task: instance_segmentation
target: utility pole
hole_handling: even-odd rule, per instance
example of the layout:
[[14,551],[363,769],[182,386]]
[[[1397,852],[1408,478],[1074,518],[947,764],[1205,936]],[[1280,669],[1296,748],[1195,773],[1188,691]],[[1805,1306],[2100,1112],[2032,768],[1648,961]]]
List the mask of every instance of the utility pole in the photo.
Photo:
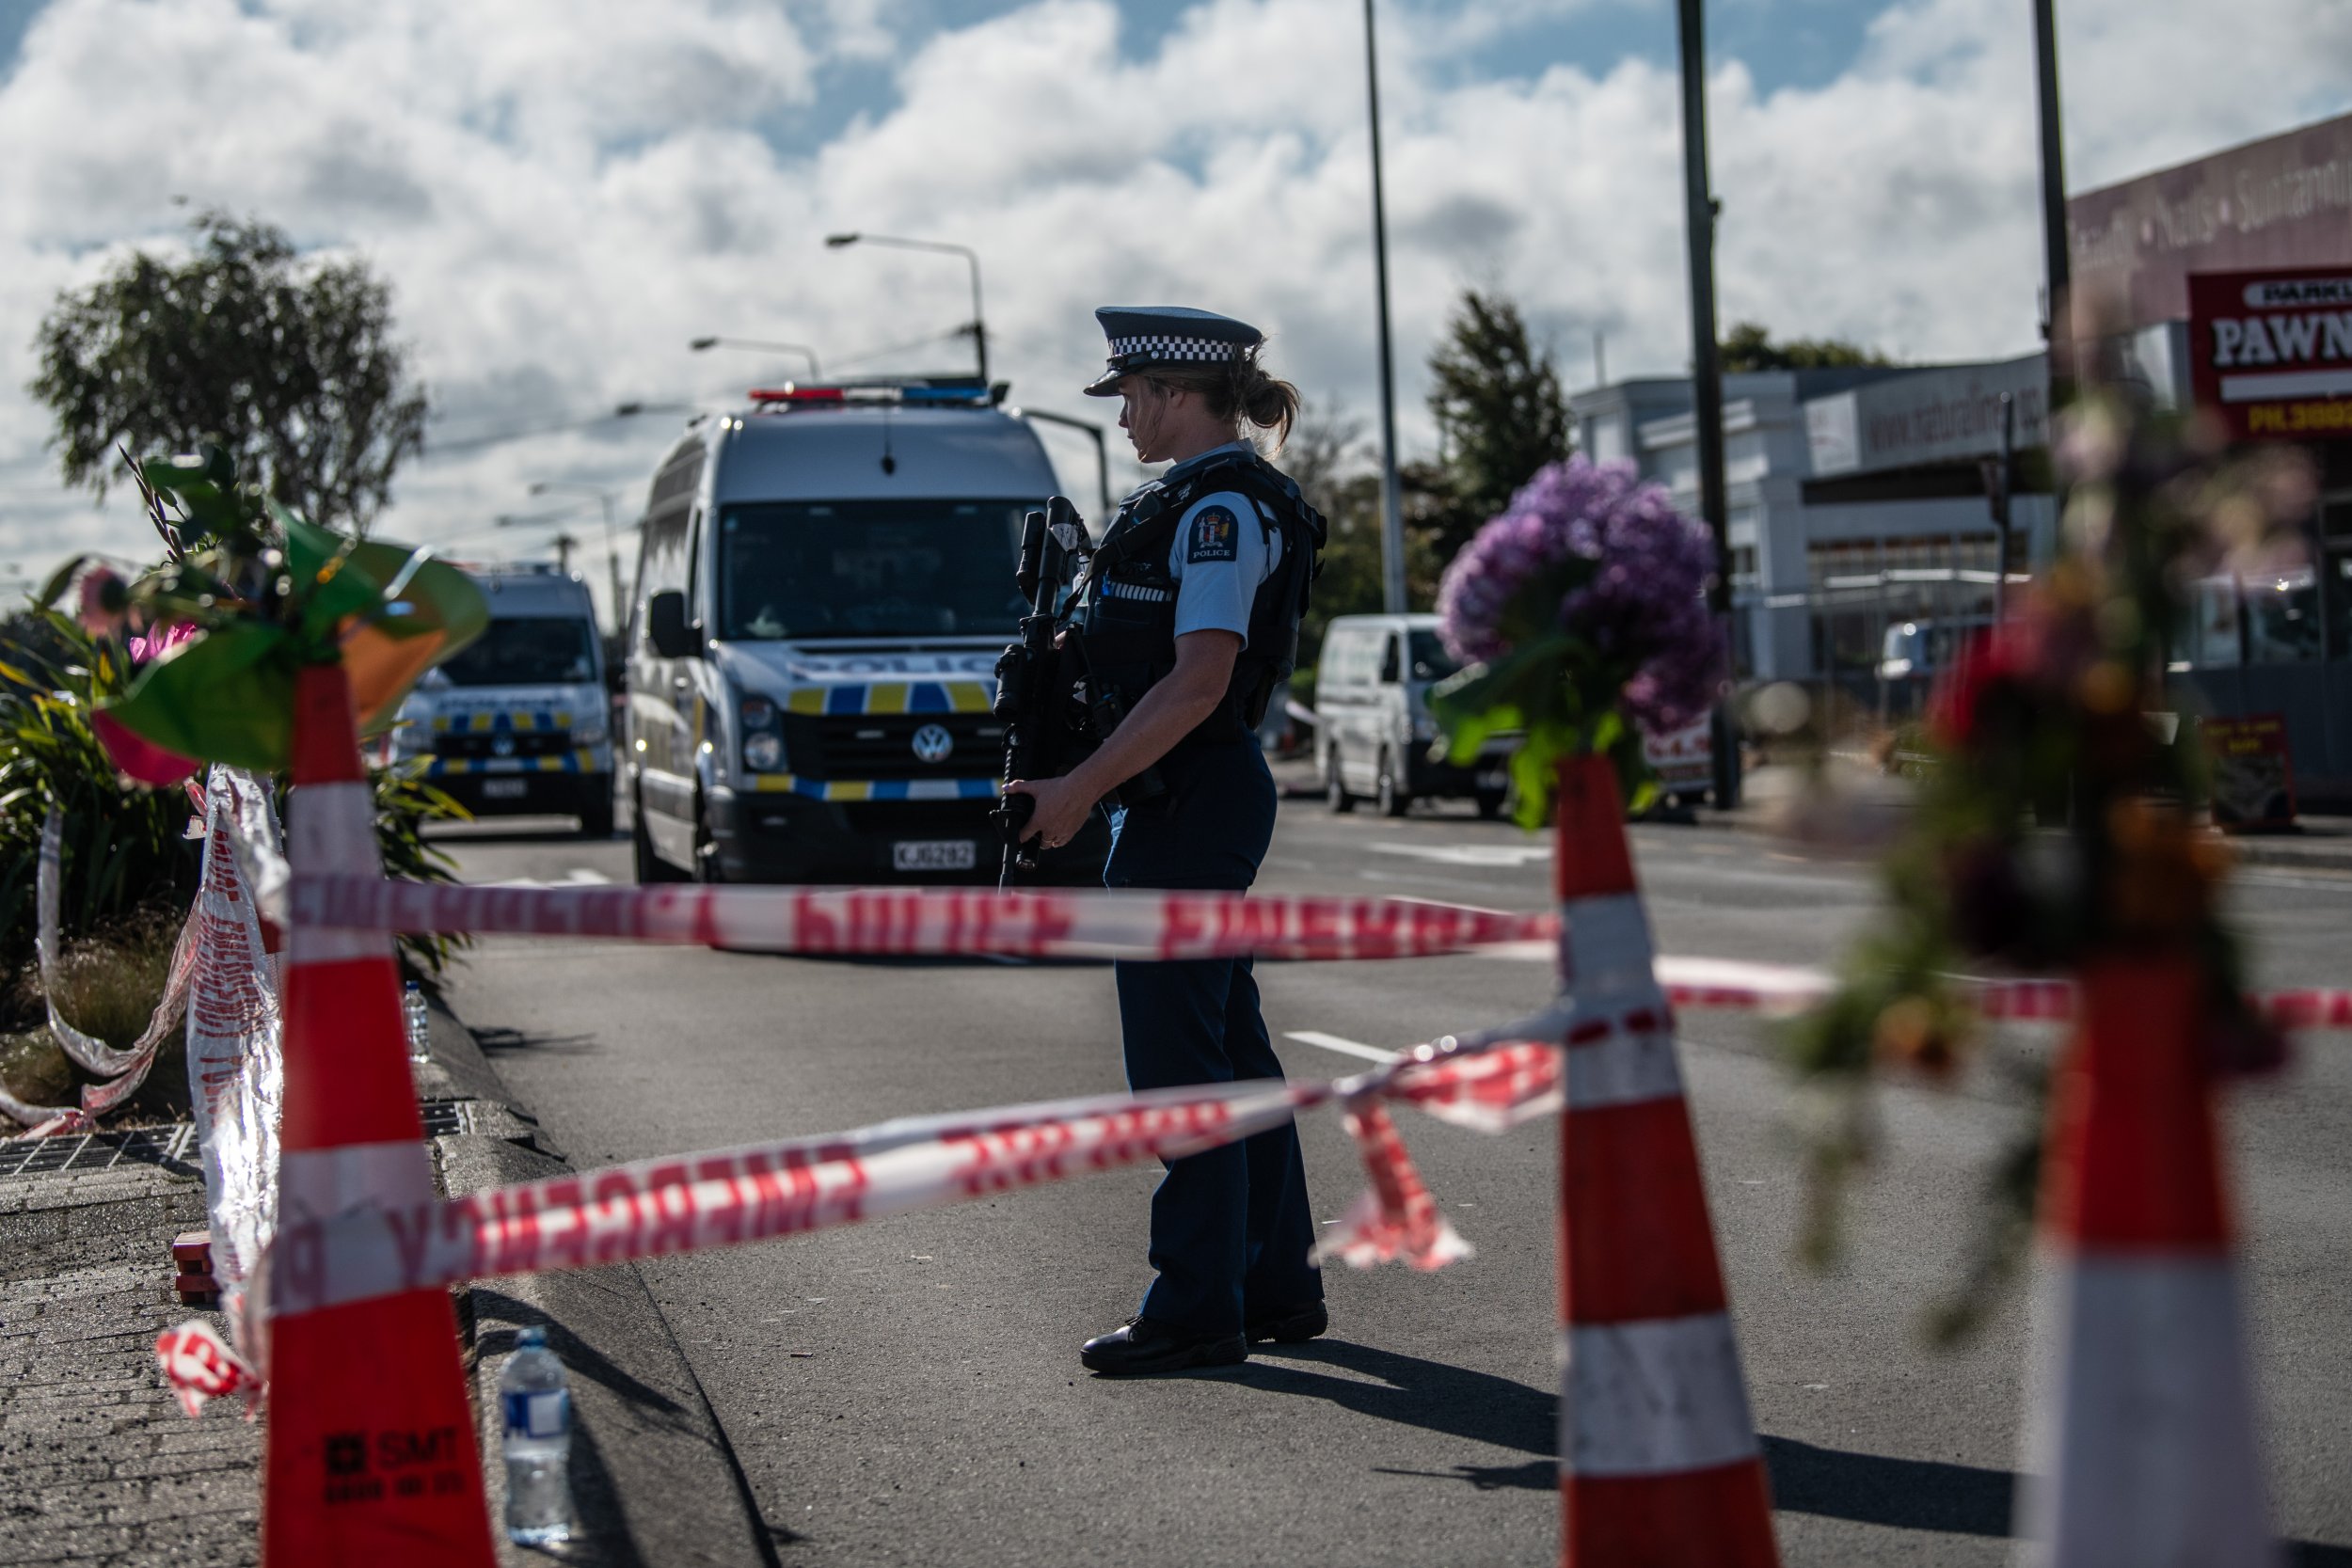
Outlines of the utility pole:
[[580,543],[579,539],[567,531],[559,531],[553,537],[551,542],[558,552],[560,573],[568,575],[570,553]]
[[2045,247],[2044,332],[2049,370],[2051,431],[2055,439],[2057,415],[2072,403],[2075,386],[2074,360],[2075,338],[2071,313],[2071,257],[2065,193],[2054,0],[2034,0],[2037,101],[2040,135],[2042,196]]
[[[1733,561],[1729,540],[1723,438],[1723,403],[1715,307],[1713,259],[1716,211],[1708,166],[1703,0],[1679,0],[1678,12],[1685,161],[1686,217],[1692,339],[1693,413],[1701,515],[1710,532],[1717,562],[1708,598],[1735,678],[1744,661],[1733,637],[1731,593]],[[1737,725],[1726,703],[1718,704],[1711,729],[1715,802],[1720,810],[1738,804],[1740,780]]]
[[1395,399],[1383,187],[1374,0],[1364,0],[1379,368],[1383,465],[1383,501],[1382,551],[1384,610],[1399,614],[1406,609],[1405,553],[1395,427]]

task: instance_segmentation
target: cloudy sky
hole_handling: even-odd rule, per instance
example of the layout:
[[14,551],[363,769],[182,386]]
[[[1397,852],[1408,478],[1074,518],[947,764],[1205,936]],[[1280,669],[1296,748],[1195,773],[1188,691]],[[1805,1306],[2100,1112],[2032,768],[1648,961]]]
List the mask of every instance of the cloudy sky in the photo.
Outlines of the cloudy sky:
[[[717,404],[797,362],[685,349],[705,332],[809,341],[845,370],[956,368],[961,344],[866,358],[871,350],[947,332],[969,315],[966,275],[952,258],[821,246],[836,229],[959,241],[982,255],[995,372],[1039,407],[1099,414],[1074,392],[1103,351],[1088,310],[1097,302],[1187,301],[1234,312],[1273,332],[1272,362],[1311,394],[1371,413],[1375,358],[1360,7],[1352,0],[0,0],[0,589],[79,547],[145,553],[141,524],[118,491],[102,508],[59,487],[45,415],[25,394],[35,326],[59,290],[84,285],[130,246],[174,246],[194,206],[218,205],[281,223],[305,245],[363,254],[395,285],[398,320],[436,405],[432,451],[405,472],[380,531],[478,555],[530,551],[548,531],[493,526],[496,515],[548,511],[532,481],[622,487],[626,521],[677,417],[583,422],[623,400]],[[1709,0],[1714,171],[1723,203],[1721,308],[1786,335],[1837,334],[1916,359],[2007,356],[2034,347],[2039,252],[2027,0]],[[1421,362],[1464,285],[1498,286],[1519,299],[1574,386],[1589,382],[1597,331],[1613,374],[1676,372],[1687,357],[1673,0],[1380,0],[1394,305],[1407,449],[1427,440]],[[2088,189],[2352,106],[2352,7],[2342,0],[2059,0],[2070,185]],[[1090,493],[1090,457],[1050,437],[1073,494]],[[569,518],[603,575],[596,501]]]

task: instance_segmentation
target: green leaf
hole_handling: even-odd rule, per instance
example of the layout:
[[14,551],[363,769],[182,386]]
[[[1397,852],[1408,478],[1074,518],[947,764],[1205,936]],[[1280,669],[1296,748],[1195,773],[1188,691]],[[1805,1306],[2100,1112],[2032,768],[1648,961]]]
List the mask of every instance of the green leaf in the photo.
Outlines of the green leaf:
[[490,617],[486,597],[469,577],[450,563],[432,559],[429,546],[411,547],[387,542],[360,542],[352,552],[352,563],[365,571],[371,578],[387,585],[399,584],[396,599],[387,603],[374,624],[387,635],[403,639],[439,630],[445,636],[443,657],[474,640],[487,626]]
[[45,582],[35,597],[35,603],[45,610],[52,606],[63,593],[74,576],[90,558],[87,554],[76,554],[58,567]]
[[208,631],[146,666],[124,696],[99,707],[133,732],[181,755],[258,770],[277,771],[290,767],[296,647],[293,639],[280,626],[246,621]]
[[151,489],[171,497],[193,525],[192,533],[230,537],[244,531],[246,519],[233,498],[232,481],[220,477],[225,455],[218,448],[208,448],[205,451],[150,458],[140,465],[140,473]]

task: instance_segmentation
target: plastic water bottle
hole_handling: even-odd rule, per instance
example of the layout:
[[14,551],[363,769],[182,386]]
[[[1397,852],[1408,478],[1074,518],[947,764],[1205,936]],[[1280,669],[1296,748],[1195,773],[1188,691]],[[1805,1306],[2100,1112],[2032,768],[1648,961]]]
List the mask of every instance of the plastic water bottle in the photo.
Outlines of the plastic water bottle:
[[403,1001],[405,1028],[409,1059],[413,1062],[421,1062],[429,1059],[429,1015],[426,1003],[418,981],[405,982]]
[[521,1328],[516,1348],[501,1373],[500,1389],[503,1419],[503,1453],[507,1477],[506,1525],[510,1539],[520,1544],[540,1545],[567,1542],[572,1531],[573,1511],[567,1473],[571,1416],[566,1372],[559,1358],[547,1347],[544,1328]]

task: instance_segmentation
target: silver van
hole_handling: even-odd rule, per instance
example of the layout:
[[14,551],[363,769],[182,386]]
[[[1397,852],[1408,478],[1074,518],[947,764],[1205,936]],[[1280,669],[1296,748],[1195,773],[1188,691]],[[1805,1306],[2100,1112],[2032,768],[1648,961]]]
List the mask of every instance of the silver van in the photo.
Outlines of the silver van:
[[1438,617],[1433,614],[1336,616],[1326,630],[1316,672],[1314,705],[1317,755],[1328,804],[1334,812],[1351,812],[1358,798],[1371,798],[1384,816],[1403,816],[1415,799],[1470,798],[1484,817],[1502,815],[1508,794],[1508,766],[1517,737],[1489,739],[1473,764],[1465,767],[1431,758],[1439,732],[1426,706],[1429,689],[1457,671],[1438,635]]
[[[990,820],[1003,768],[1004,724],[993,716],[993,667],[1025,609],[1013,579],[1023,517],[1057,488],[1037,433],[976,381],[786,387],[727,415],[697,417],[659,466],[647,498],[628,642],[625,770],[639,880],[977,880],[994,875],[1001,847]],[[1098,879],[1109,838],[1099,816],[1068,846],[1044,857],[1043,877],[1072,881]]]

